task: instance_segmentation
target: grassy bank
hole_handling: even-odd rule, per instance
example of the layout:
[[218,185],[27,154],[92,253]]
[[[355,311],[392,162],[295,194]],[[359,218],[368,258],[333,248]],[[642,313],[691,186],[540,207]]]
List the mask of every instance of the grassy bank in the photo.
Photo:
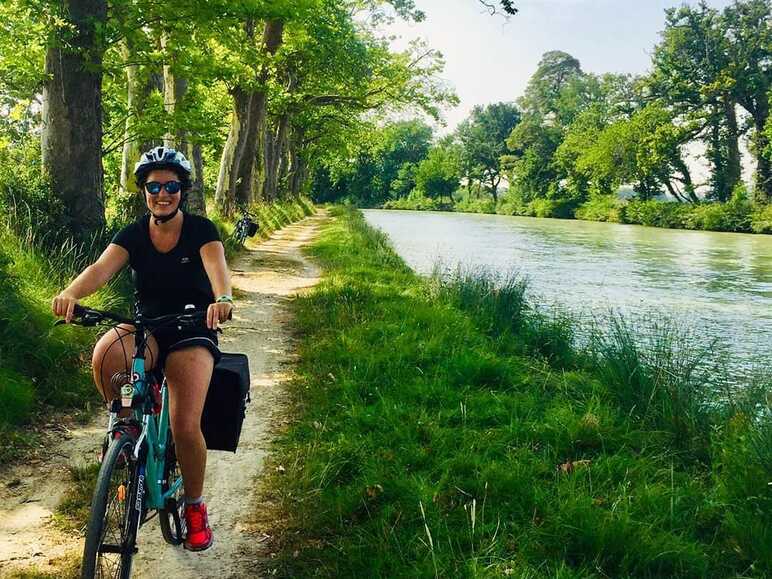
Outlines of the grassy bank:
[[[65,240],[54,246],[39,237],[46,230],[25,222],[25,215],[6,214],[0,226],[0,289],[4,297],[0,304],[0,460],[4,462],[20,455],[35,439],[34,432],[21,427],[31,422],[44,423],[54,413],[87,409],[96,399],[88,365],[90,350],[96,338],[96,330],[53,326],[55,319],[50,310],[51,299],[84,267],[90,263],[110,237],[106,235],[98,236],[89,243],[81,244]],[[91,306],[103,308],[120,308],[126,305],[130,294],[128,276],[120,276],[86,302]]]
[[631,224],[665,228],[767,234],[772,233],[772,205],[750,203],[744,193],[740,192],[727,203],[705,202],[697,204],[656,201],[624,200],[608,196],[594,198],[579,205],[569,200],[536,199],[525,204],[504,194],[496,204],[491,197],[478,198],[464,193],[458,194],[451,204],[413,194],[407,197],[385,203],[383,208],[394,209],[438,211],[451,211],[547,218],[575,219]]
[[298,417],[279,442],[271,476],[262,492],[266,521],[279,521],[276,568],[286,576],[363,577],[762,577],[772,573],[772,513],[769,408],[736,399],[720,408],[705,403],[718,383],[699,371],[698,354],[687,351],[674,328],[664,327],[648,345],[637,341],[635,330],[620,319],[588,349],[575,346],[571,319],[534,312],[528,305],[525,285],[517,279],[499,280],[464,273],[443,281],[418,279],[393,252],[383,236],[368,228],[357,213],[344,213],[327,226],[312,251],[327,273],[315,292],[296,301],[300,361],[293,390]]

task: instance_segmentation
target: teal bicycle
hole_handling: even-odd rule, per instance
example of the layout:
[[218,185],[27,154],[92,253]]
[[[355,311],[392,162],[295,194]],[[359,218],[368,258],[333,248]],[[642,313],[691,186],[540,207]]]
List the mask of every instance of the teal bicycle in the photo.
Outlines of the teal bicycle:
[[[106,577],[128,578],[131,572],[132,558],[137,552],[136,542],[139,528],[152,517],[148,513],[157,511],[163,537],[168,544],[179,545],[185,540],[183,484],[176,457],[169,421],[168,393],[166,381],[157,371],[146,371],[145,358],[148,337],[158,328],[170,325],[181,327],[201,326],[206,312],[189,310],[185,313],[152,318],[144,317],[136,306],[134,320],[108,312],[76,306],[73,323],[85,326],[128,324],[134,326],[135,347],[130,376],[121,387],[121,398],[112,401],[107,430],[107,441],[93,497],[82,562],[81,577],[87,579]],[[119,418],[120,410],[131,408],[131,417]]]

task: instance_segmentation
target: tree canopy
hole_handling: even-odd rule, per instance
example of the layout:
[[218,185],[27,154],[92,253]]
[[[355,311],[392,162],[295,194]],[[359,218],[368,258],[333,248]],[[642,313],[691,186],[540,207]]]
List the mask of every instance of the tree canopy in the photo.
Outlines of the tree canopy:
[[[315,172],[335,168],[361,152],[359,144],[381,117],[409,110],[437,117],[440,107],[456,98],[439,76],[444,65],[441,55],[420,41],[397,53],[378,32],[377,23],[386,18],[421,20],[424,16],[412,0],[360,0],[244,1],[206,0],[191,6],[135,0],[113,4],[100,21],[92,17],[105,0],[9,0],[0,6],[0,18],[9,25],[0,26],[0,154],[3,162],[30,153],[29,142],[42,148],[42,167],[55,195],[63,196],[72,231],[88,231],[103,224],[105,216],[125,216],[139,209],[129,174],[142,149],[159,142],[182,149],[195,163],[196,210],[204,211],[204,194],[216,194],[218,210],[228,214],[240,203],[308,193]],[[63,139],[76,139],[86,157],[77,157]],[[76,177],[94,184],[69,193]],[[387,167],[389,181],[396,177],[399,166]],[[89,77],[93,87],[74,97]],[[73,62],[69,67],[54,67],[65,56]],[[66,93],[55,95],[44,87],[62,87]],[[420,159],[408,150],[404,160],[417,163]],[[388,195],[388,185],[379,189],[375,197]],[[384,151],[385,159],[402,154]]]

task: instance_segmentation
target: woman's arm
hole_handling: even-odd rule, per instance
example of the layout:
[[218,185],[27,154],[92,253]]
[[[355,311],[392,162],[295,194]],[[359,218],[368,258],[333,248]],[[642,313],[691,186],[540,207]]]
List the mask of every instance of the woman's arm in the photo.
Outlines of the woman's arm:
[[[224,295],[231,296],[232,294],[230,275],[225,256],[223,244],[219,241],[212,241],[203,245],[200,250],[202,261],[216,298]],[[219,323],[226,321],[232,312],[233,307],[231,303],[225,302],[210,304],[207,313],[207,328],[216,329]]]
[[53,313],[58,316],[64,316],[68,323],[72,320],[74,308],[79,299],[90,295],[106,284],[113,276],[125,266],[129,258],[128,251],[119,245],[111,243],[94,263],[83,270],[69,286],[53,299],[52,306]]

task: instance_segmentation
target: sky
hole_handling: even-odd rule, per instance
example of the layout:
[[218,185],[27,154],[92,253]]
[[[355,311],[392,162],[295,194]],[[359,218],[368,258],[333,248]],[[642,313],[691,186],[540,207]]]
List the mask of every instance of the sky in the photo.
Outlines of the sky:
[[[388,31],[399,36],[393,43],[394,48],[404,48],[411,39],[421,37],[445,56],[446,66],[442,77],[454,88],[461,101],[457,108],[445,111],[446,128],[442,132],[449,132],[468,115],[474,105],[503,101],[512,101],[521,96],[543,53],[552,50],[562,50],[578,58],[585,72],[602,73],[608,72],[641,74],[648,70],[652,51],[664,26],[665,8],[682,5],[682,0],[515,0],[520,12],[507,20],[501,16],[491,16],[477,0],[416,0],[417,7],[426,13],[426,21],[419,23],[396,22]],[[708,6],[719,8],[732,4],[732,0],[708,0]],[[695,5],[697,0],[688,0],[689,4]]]

